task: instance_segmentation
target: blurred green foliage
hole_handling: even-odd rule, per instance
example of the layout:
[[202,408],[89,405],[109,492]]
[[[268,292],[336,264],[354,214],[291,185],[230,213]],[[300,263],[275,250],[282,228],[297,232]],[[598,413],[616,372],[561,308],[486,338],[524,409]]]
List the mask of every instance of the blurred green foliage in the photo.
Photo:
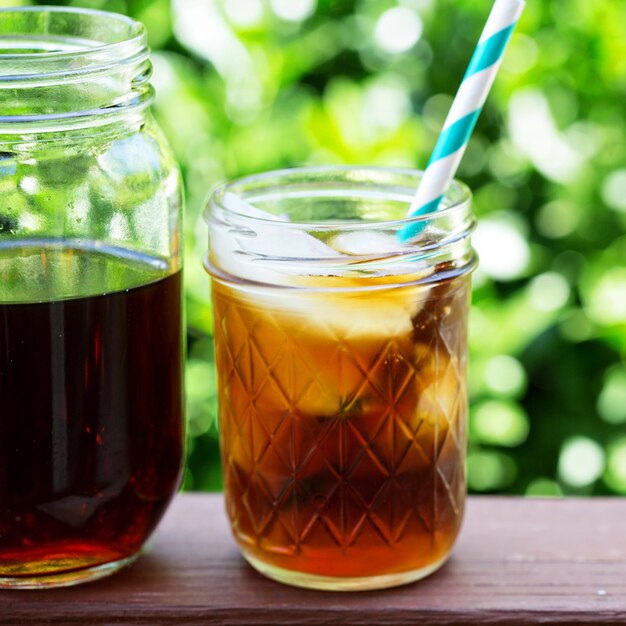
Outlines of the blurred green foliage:
[[[597,3],[586,0],[535,1],[528,5],[458,175],[473,187],[480,226],[475,236],[482,263],[476,277],[471,333],[471,438],[468,481],[472,491],[541,495],[626,493],[626,118],[623,107],[626,85],[626,0]],[[201,213],[205,196],[215,182],[252,172],[302,164],[355,163],[419,167],[426,162],[492,2],[484,0],[170,0],[81,0],[61,3],[125,12],[146,23],[153,49],[156,114],[175,151],[185,176],[187,192],[186,287],[189,336],[187,379],[190,452],[187,488],[216,489],[220,487],[208,280],[200,264],[207,244]]]

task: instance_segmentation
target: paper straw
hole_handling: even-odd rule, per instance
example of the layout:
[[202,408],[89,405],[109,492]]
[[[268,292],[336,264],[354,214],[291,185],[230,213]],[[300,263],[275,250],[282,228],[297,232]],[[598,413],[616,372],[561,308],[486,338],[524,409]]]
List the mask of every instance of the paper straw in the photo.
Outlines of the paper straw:
[[[525,5],[524,0],[496,0],[453,103],[408,213],[409,217],[420,216],[437,210],[456,172],[501,63],[504,51],[513,32]],[[405,227],[399,233],[400,240],[405,241],[419,234],[425,226],[422,221]]]

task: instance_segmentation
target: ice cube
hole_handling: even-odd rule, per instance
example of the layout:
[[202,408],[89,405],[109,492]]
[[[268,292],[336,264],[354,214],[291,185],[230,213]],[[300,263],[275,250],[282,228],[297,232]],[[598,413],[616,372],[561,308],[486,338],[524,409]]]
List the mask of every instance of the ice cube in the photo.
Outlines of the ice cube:
[[286,217],[265,212],[246,202],[232,192],[224,194],[223,205],[229,212],[222,217],[236,228],[227,232],[221,231],[212,235],[212,248],[219,265],[231,274],[250,280],[275,284],[291,284],[288,275],[288,266],[279,259],[339,259],[342,255],[315,237],[296,228],[291,229],[279,226],[272,226],[272,222],[288,222]]
[[[337,259],[338,265],[350,260],[351,255],[393,256],[393,252],[401,253],[404,246],[391,234],[354,231],[334,236],[330,246],[301,230],[285,228],[271,223],[288,221],[285,217],[268,213],[249,204],[233,193],[225,193],[223,203],[228,213],[221,218],[235,227],[230,230],[222,229],[212,234],[212,254],[217,257],[217,265],[231,274],[256,282],[325,290],[339,288],[339,293],[302,293],[290,295],[250,292],[249,297],[270,311],[280,311],[289,316],[294,315],[314,332],[346,337],[392,337],[412,333],[411,318],[418,312],[429,291],[429,286],[396,288],[397,283],[419,281],[432,272],[432,268],[417,266],[414,262],[398,264],[361,273],[355,265],[355,272],[333,272],[332,263],[312,271],[306,259]],[[303,259],[302,263],[285,263],[280,259]],[[400,281],[397,275],[404,275]]]
[[412,255],[412,247],[402,243],[391,233],[364,231],[357,230],[340,234],[334,237],[330,243],[334,249],[348,256],[364,257],[383,262],[383,264],[377,264],[376,269],[368,269],[368,274],[372,276],[406,276],[405,282],[422,280],[431,275],[435,268],[426,260],[417,261],[412,258],[408,263],[402,260],[403,255]]
[[[340,258],[340,254],[313,236],[296,228],[292,229],[262,223],[257,220],[288,222],[287,218],[265,212],[247,203],[231,192],[227,192],[224,198],[224,206],[231,211],[235,211],[236,215],[231,213],[228,218],[235,223],[240,222],[241,226],[253,228],[257,235],[249,238],[237,237],[240,246],[249,253],[263,257],[272,257],[307,259],[330,258]],[[245,218],[254,218],[254,223]]]
[[403,246],[393,235],[379,232],[353,231],[340,234],[334,237],[331,242],[332,247],[337,251],[349,255],[376,255],[400,252]]

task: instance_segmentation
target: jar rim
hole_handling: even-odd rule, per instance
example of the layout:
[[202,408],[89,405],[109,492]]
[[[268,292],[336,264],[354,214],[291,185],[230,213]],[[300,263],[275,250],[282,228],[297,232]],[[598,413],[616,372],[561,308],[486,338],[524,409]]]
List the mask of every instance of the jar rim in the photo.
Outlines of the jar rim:
[[[95,45],[86,45],[82,48],[71,50],[58,50],[21,53],[10,53],[0,52],[0,69],[2,61],[19,59],[25,61],[54,59],[77,58],[108,51],[113,51],[121,46],[126,46],[134,44],[145,46],[146,31],[145,26],[140,22],[122,14],[102,10],[78,7],[52,6],[40,5],[38,6],[8,7],[0,7],[0,17],[12,14],[46,13],[71,16],[87,16],[121,24],[128,26],[128,34],[113,41],[99,43]],[[0,32],[0,43],[4,37],[6,33]],[[29,31],[27,35],[36,35],[41,33]],[[0,73],[0,81],[5,77]]]
[[[149,82],[151,71],[146,29],[140,22],[121,14],[93,9],[54,6],[0,7],[0,97],[9,104],[0,108],[0,135],[44,134],[85,128],[106,127],[122,118],[137,119],[153,99],[153,90]],[[47,107],[22,107],[21,98],[31,103],[45,101]],[[70,89],[76,98],[72,101],[63,94]],[[83,90],[74,85],[88,85]]]
[[[423,173],[415,169],[348,165],[328,165],[278,170],[245,177],[219,186],[211,195],[204,215],[209,231],[209,249],[204,265],[214,277],[264,286],[291,286],[290,277],[315,276],[350,276],[354,273],[385,276],[404,276],[402,282],[431,282],[471,272],[477,263],[470,239],[476,220],[471,208],[471,192],[465,184],[455,180],[447,191],[441,208],[418,216],[406,216]],[[326,285],[322,289],[336,289]],[[340,290],[352,287],[338,286]]]
[[[215,186],[210,193],[204,213],[204,220],[209,223],[214,208],[237,217],[243,217],[251,223],[263,224],[268,223],[275,227],[298,230],[304,228],[313,231],[334,230],[332,231],[369,229],[373,227],[398,229],[431,221],[436,216],[438,220],[456,212],[470,212],[472,195],[468,186],[457,179],[453,180],[444,197],[447,206],[420,215],[386,220],[367,219],[346,223],[330,222],[326,224],[315,221],[276,221],[270,217],[266,218],[250,215],[224,206],[224,196],[231,192],[254,205],[254,199],[271,198],[269,193],[264,194],[263,190],[273,191],[275,196],[283,198],[298,196],[286,194],[285,189],[298,183],[299,177],[311,177],[311,183],[318,177],[337,175],[337,179],[328,183],[328,189],[338,188],[342,185],[355,184],[354,192],[356,196],[360,185],[364,190],[376,186],[382,189],[398,188],[390,182],[392,176],[404,177],[411,180],[413,185],[397,195],[407,202],[407,209],[422,177],[424,171],[418,169],[379,166],[339,165],[324,165],[288,168],[244,176]],[[378,178],[378,180],[357,180],[361,177]],[[311,191],[299,191],[310,197]],[[270,185],[271,181],[276,181],[276,185]]]

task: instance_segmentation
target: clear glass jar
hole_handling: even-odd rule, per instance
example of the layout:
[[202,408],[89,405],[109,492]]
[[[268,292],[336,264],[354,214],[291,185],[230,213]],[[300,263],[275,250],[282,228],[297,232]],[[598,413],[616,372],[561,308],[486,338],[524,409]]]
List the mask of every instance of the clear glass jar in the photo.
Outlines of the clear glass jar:
[[[474,223],[468,189],[457,182],[450,187],[441,210],[418,218],[404,218],[421,177],[417,171],[333,167],[289,170],[242,179],[215,191],[208,206],[209,250],[205,265],[212,278],[216,356],[219,385],[220,432],[226,505],[235,538],[248,561],[261,572],[280,581],[299,586],[333,590],[373,589],[408,583],[436,570],[449,554],[460,527],[465,500],[467,315],[470,295],[470,274],[477,260],[469,242]],[[420,236],[406,244],[398,234],[410,229]]]
[[153,96],[144,26],[124,16],[96,11],[47,7],[0,9],[0,587],[20,588],[67,585],[103,576],[132,561],[158,522],[179,485],[183,455],[181,268],[181,184],[176,164],[148,109]]

